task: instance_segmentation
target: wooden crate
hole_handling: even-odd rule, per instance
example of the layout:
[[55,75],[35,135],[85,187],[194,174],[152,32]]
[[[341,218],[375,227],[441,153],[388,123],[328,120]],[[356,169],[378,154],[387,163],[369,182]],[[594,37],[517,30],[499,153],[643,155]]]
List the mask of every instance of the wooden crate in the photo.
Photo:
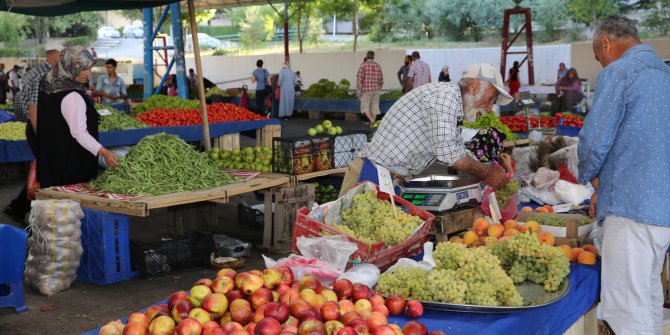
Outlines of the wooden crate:
[[323,119],[323,112],[319,111],[308,111],[308,118],[311,120],[319,120]]
[[268,215],[269,213],[266,209],[264,220],[263,249],[274,253],[283,254],[288,253],[290,249],[294,223],[297,210],[304,206],[310,206],[315,199],[315,185],[310,183],[291,187],[273,189],[264,192],[265,196],[265,209],[272,208],[272,200],[274,197],[275,203],[275,210],[274,215]]
[[361,120],[360,115],[360,113],[343,113],[345,114],[344,119],[345,121],[356,122],[360,121]]
[[267,147],[272,148],[272,139],[275,137],[281,137],[281,125],[268,125],[264,127],[256,130],[257,146]]
[[231,150],[240,148],[240,137],[238,132],[233,134],[229,134],[214,138],[213,143],[213,147],[217,147],[222,150]]
[[448,234],[453,234],[467,229],[472,227],[473,222],[478,218],[483,218],[483,213],[479,207],[475,207],[473,208],[463,209],[450,212],[438,213],[433,213],[436,218],[433,224],[431,232],[435,237],[437,242],[445,241],[449,238]]

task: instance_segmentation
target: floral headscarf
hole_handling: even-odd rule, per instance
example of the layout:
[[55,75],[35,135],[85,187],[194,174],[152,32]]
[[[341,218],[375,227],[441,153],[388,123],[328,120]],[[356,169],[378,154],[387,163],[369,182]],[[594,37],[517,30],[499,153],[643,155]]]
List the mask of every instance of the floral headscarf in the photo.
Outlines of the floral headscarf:
[[87,50],[81,46],[75,46],[63,49],[60,53],[60,58],[58,64],[49,71],[43,80],[40,89],[49,94],[69,90],[74,90],[85,91],[84,85],[76,81],[77,76],[83,71],[89,69],[93,66],[95,60],[92,54]]

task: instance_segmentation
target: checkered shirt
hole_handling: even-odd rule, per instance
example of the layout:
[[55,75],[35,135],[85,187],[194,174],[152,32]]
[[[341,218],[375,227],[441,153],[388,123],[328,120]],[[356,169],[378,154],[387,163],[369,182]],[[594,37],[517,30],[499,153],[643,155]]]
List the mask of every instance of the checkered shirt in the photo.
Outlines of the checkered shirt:
[[383,84],[383,77],[382,70],[379,64],[372,60],[368,60],[360,65],[357,75],[357,81],[361,84],[362,92],[376,92],[381,91]]
[[14,103],[15,114],[18,121],[26,122],[28,115],[28,108],[29,104],[37,104],[38,102],[39,88],[41,79],[48,73],[51,68],[51,65],[45,62],[36,67],[26,74],[24,75],[23,82],[24,82],[23,89],[18,93]]
[[419,87],[429,83],[431,79],[430,69],[428,64],[420,59],[413,61],[411,65],[407,76],[413,78],[413,83],[412,87],[415,89]]
[[450,166],[468,154],[460,134],[460,124],[464,116],[462,106],[460,89],[456,84],[443,82],[427,84],[404,95],[392,106],[386,114],[369,144],[362,152],[363,156],[401,176],[417,175],[436,160]]

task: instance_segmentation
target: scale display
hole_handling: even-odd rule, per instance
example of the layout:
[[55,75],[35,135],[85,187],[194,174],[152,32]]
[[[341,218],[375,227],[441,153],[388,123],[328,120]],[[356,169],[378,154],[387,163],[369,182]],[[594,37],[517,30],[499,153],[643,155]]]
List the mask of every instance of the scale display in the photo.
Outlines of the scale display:
[[413,179],[404,187],[404,191],[402,198],[410,202],[427,210],[439,212],[446,211],[451,209],[458,205],[469,203],[470,201],[481,202],[481,190],[479,181],[476,179],[450,175],[430,175],[430,176]]

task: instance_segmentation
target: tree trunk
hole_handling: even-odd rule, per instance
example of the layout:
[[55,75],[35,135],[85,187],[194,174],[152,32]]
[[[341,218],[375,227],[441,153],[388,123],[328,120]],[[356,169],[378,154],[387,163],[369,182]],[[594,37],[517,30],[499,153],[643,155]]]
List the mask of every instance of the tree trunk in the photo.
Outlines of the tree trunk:
[[298,14],[297,21],[297,35],[299,42],[299,53],[302,54],[303,52],[303,45],[304,35],[301,30],[302,7],[301,5],[298,9],[297,16]]
[[353,31],[354,38],[353,47],[354,53],[357,49],[358,28],[358,0],[354,0],[354,10]]

